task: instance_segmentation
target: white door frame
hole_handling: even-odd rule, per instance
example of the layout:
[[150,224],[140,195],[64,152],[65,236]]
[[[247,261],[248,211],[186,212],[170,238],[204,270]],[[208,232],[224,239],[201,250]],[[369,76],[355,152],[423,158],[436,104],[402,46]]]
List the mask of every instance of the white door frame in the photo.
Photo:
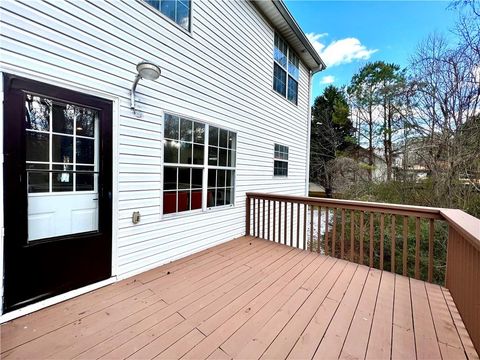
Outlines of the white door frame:
[[0,259],[0,297],[3,301],[4,288],[3,284],[4,272],[3,274],[4,263],[4,215],[3,192],[3,166],[4,162],[3,145],[3,101],[4,97],[3,80],[4,72],[37,81],[94,96],[112,101],[112,177],[113,181],[112,188],[112,249],[111,278],[77,289],[50,298],[11,312],[3,315],[3,307],[0,308],[0,323],[2,323],[74,297],[114,282],[117,280],[118,270],[118,248],[117,244],[118,234],[118,177],[119,179],[118,159],[120,107],[120,96],[129,99],[129,89],[125,89],[125,93],[120,95],[112,94],[69,82],[65,80],[43,75],[29,70],[20,70],[16,67],[5,65],[0,66],[0,99],[2,102],[0,109],[0,158],[2,166],[0,174]]

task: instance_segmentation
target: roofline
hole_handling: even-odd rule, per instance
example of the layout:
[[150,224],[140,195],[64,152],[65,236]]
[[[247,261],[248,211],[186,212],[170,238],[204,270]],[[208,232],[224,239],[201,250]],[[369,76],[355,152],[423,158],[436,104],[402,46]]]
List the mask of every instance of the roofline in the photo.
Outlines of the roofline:
[[283,0],[271,0],[273,4],[281,14],[292,30],[298,38],[302,43],[305,48],[313,58],[319,65],[317,68],[311,69],[313,73],[326,69],[326,65],[323,61],[320,56],[306,36],[302,29],[300,27],[295,19],[286,6]]

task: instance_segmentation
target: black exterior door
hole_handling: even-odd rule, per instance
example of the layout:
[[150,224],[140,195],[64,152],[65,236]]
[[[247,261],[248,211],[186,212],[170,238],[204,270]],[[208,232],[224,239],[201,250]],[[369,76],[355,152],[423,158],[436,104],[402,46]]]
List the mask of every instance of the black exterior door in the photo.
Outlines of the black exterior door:
[[4,313],[23,306],[111,277],[112,179],[112,102],[103,99],[10,75],[4,75],[4,211],[5,227],[4,250]]

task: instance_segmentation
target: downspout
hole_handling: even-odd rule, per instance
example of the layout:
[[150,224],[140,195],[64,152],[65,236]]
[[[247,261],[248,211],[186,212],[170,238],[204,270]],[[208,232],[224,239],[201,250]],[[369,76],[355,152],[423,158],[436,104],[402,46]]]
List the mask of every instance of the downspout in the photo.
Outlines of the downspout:
[[308,119],[307,117],[308,125],[307,138],[306,161],[306,169],[305,192],[305,196],[309,196],[309,184],[310,164],[310,160],[311,126],[311,97],[312,81],[312,77],[313,75],[311,70],[309,70],[309,75],[308,98]]

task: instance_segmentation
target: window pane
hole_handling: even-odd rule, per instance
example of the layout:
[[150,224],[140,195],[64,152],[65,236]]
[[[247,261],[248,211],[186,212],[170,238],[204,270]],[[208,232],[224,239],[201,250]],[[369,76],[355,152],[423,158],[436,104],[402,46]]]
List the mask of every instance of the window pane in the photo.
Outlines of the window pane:
[[164,162],[169,163],[178,163],[179,143],[178,141],[167,140],[166,142],[165,140],[164,151]]
[[189,2],[187,1],[185,2],[177,1],[176,16],[176,23],[180,25],[183,29],[189,30]]
[[276,160],[274,162],[274,176],[288,176],[288,163],[284,161],[280,161]]
[[175,167],[164,167],[164,190],[170,190],[177,189],[177,168]]
[[217,187],[225,187],[226,175],[226,171],[224,170],[217,170]]
[[195,143],[204,144],[205,142],[205,125],[200,123],[194,123],[194,141]]
[[177,194],[174,190],[173,192],[164,192],[163,201],[163,213],[166,214],[172,213],[176,212],[177,198]]
[[208,172],[208,187],[216,187],[216,170],[212,169],[209,169]]
[[217,189],[216,194],[216,206],[221,206],[225,205],[225,189]]
[[75,110],[74,106],[65,104],[53,103],[52,110],[52,128],[53,132],[63,133],[68,134],[73,134],[73,128],[74,122]]
[[226,175],[226,186],[229,187],[233,187],[234,185],[234,171],[232,170],[227,170]]
[[76,140],[76,162],[78,163],[93,164],[94,162],[94,140],[92,139],[78,138]]
[[229,205],[233,203],[233,192],[231,188],[227,188],[225,191],[225,205]]
[[179,119],[177,116],[173,116],[168,114],[165,115],[164,133],[164,137],[169,139],[178,140],[179,138]]
[[229,132],[229,143],[228,148],[231,149],[236,149],[236,133],[232,132]]
[[174,21],[175,21],[175,0],[162,0],[161,3],[161,9],[160,9],[162,13]]
[[209,146],[208,164],[216,166],[218,163],[218,148],[211,146]]
[[215,127],[211,126],[210,125],[209,132],[209,145],[218,146],[218,137],[219,129]]
[[204,146],[202,145],[193,144],[193,164],[197,164],[202,165],[204,164]]
[[191,185],[190,174],[190,168],[179,168],[178,171],[178,189],[187,189],[191,188],[190,183]]
[[299,76],[299,62],[298,57],[292,52],[294,51],[290,51],[289,56],[288,69],[289,75],[293,77],[296,80],[298,80]]
[[219,146],[222,147],[227,148],[228,144],[228,131],[226,130],[221,129],[220,132],[219,142]]
[[275,32],[274,47],[274,59],[278,62],[284,67],[286,67],[287,63],[287,57],[286,59],[287,49],[287,45],[285,41],[276,33]]
[[28,193],[49,192],[49,172],[39,172],[33,170],[44,170],[42,169],[48,170],[49,166],[48,164],[27,164],[27,173]]
[[69,191],[73,191],[73,174],[71,171],[73,170],[73,166],[69,165],[53,165],[53,170],[63,170],[66,172],[52,172],[52,191],[55,192]]
[[179,191],[177,197],[178,195],[178,212],[180,212],[190,210],[190,191]]
[[275,63],[274,66],[274,82],[273,86],[274,90],[283,95],[284,97],[286,94],[286,72],[279,65]]
[[218,165],[221,166],[227,166],[227,152],[228,150],[221,148],[219,150],[219,161]]
[[76,117],[76,134],[83,136],[94,137],[94,132],[95,120],[97,116],[97,112],[93,110],[82,108],[77,108]]
[[[76,174],[76,191],[93,191],[94,189],[94,180],[96,175],[93,172],[95,167],[91,166],[76,166],[77,173]],[[78,173],[78,171],[86,171],[91,172],[91,174],[87,173]]]
[[146,2],[155,8],[159,10],[160,8],[160,0],[145,0]]
[[[73,162],[73,137],[57,135],[52,135],[52,161],[54,162],[69,163]],[[79,151],[77,147],[77,153]],[[77,158],[78,163],[79,162]]]
[[26,161],[42,161],[49,162],[49,135],[44,133],[39,133],[28,131],[26,133]]
[[216,200],[216,196],[215,198],[216,193],[215,189],[208,189],[207,196],[207,207],[211,207],[215,206]]
[[228,153],[228,162],[227,166],[231,167],[235,167],[235,162],[236,152],[232,150],[229,150]]
[[192,169],[192,188],[202,188],[203,180],[203,170],[201,169]]
[[49,123],[50,119],[49,114],[51,101],[33,95],[27,94],[25,103],[26,109],[25,113],[26,117],[26,129],[38,130],[43,131],[49,131],[50,126]]
[[191,164],[192,162],[192,143],[181,142],[180,145],[180,163],[185,164]]
[[189,120],[184,119],[180,119],[180,140],[187,141],[192,141],[192,134],[193,122]]
[[289,100],[295,104],[297,104],[298,92],[298,83],[293,78],[289,76],[288,79],[288,100]]
[[195,190],[191,192],[191,210],[200,209],[202,208],[202,191],[200,190]]

